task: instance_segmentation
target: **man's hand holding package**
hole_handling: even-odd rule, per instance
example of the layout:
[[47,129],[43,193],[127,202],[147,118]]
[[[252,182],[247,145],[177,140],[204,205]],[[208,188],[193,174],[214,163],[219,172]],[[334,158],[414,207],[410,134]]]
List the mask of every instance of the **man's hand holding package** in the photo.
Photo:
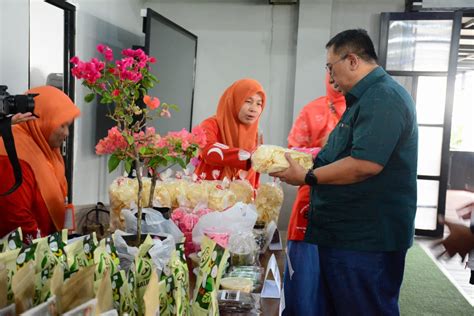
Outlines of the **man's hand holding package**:
[[301,185],[305,184],[305,177],[308,170],[307,170],[299,164],[293,159],[291,157],[290,153],[285,153],[285,157],[289,163],[289,167],[285,170],[278,172],[270,173],[270,176],[277,177],[282,181],[292,185]]

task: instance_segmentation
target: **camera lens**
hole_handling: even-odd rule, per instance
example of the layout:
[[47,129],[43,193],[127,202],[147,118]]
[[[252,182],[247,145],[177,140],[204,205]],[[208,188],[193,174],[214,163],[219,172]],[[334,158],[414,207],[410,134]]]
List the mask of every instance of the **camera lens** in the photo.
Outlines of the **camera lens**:
[[33,99],[35,95],[27,94],[29,95],[15,95],[14,98],[14,102],[11,103],[9,108],[9,112],[10,114],[23,113],[29,112],[33,113],[34,111],[34,99]]

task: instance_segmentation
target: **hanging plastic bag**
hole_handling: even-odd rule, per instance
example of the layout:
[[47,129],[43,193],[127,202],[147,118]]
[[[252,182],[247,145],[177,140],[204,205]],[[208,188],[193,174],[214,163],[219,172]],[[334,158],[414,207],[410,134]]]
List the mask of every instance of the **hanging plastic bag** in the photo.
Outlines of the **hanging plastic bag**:
[[199,221],[193,229],[193,242],[200,245],[203,234],[206,230],[225,231],[229,232],[230,237],[233,233],[240,232],[251,232],[258,216],[255,207],[250,204],[245,204],[240,202],[223,212],[215,212],[209,213],[201,217]]
[[[165,219],[161,213],[153,209],[147,208],[142,209],[142,233],[156,235],[161,233],[170,234],[174,237],[175,241],[183,238],[183,234],[172,220]],[[131,210],[127,209],[122,210],[122,214],[125,219],[125,225],[127,233],[137,234],[137,209],[135,208]]]

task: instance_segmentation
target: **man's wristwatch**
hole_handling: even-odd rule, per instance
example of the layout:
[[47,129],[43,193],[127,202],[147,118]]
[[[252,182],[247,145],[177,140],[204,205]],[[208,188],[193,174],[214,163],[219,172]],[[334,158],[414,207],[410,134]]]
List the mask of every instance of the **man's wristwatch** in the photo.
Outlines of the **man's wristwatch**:
[[307,173],[306,174],[304,181],[305,181],[305,184],[312,186],[316,186],[318,183],[318,179],[316,175],[314,174],[313,169],[309,169]]

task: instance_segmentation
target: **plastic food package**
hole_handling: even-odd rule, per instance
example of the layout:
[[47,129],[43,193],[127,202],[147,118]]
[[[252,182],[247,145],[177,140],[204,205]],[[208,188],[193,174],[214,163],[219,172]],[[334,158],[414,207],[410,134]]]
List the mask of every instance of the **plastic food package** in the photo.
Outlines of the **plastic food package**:
[[235,180],[230,183],[229,188],[235,195],[236,197],[236,201],[239,202],[247,203],[248,204],[252,202],[254,195],[254,190],[250,183],[246,180]]
[[231,290],[236,290],[248,293],[252,292],[253,288],[253,281],[250,279],[243,277],[226,277],[221,279],[221,283],[220,285],[222,289]]
[[190,204],[190,207],[193,208],[197,206],[198,205],[207,205],[209,193],[208,192],[208,186],[202,182],[197,182],[195,183],[188,183],[187,187],[186,188],[186,197]]
[[246,266],[255,264],[256,256],[258,252],[258,248],[252,231],[247,231],[245,232],[240,232],[233,234],[230,238],[229,245],[229,249],[231,256],[231,266]]
[[226,266],[229,255],[228,250],[222,247],[212,240],[204,236],[202,243],[201,252],[201,258],[199,268],[199,272],[196,281],[196,287],[194,292],[194,296],[192,308],[192,316],[215,316],[219,315],[217,295],[223,273]]
[[260,298],[255,294],[246,293],[241,291],[227,290],[222,290],[218,292],[218,303],[220,315],[224,316],[229,315],[261,315]]
[[116,229],[123,229],[124,221],[123,217],[121,215],[121,210],[124,208],[129,208],[132,202],[136,202],[137,196],[137,185],[136,180],[123,177],[119,177],[115,179],[109,187],[109,196],[111,212],[110,213],[110,228],[113,232]]
[[0,240],[0,252],[4,252],[21,248],[23,244],[22,241],[23,239],[21,226],[17,228],[5,236]]
[[246,278],[251,280],[253,284],[253,289],[252,291],[256,292],[260,291],[263,284],[263,276],[265,272],[264,268],[260,266],[231,266],[228,273],[224,277],[237,277]]
[[255,200],[255,204],[257,209],[258,215],[257,221],[261,221],[267,223],[273,220],[273,221],[277,222],[278,218],[283,202],[284,197],[282,188],[278,183],[275,182],[271,183],[266,183],[261,185],[257,191],[257,195]]
[[238,232],[251,232],[257,218],[257,213],[255,207],[250,204],[245,204],[240,202],[222,212],[212,212],[202,216],[194,228],[192,233],[193,237],[193,242],[197,244],[201,244],[201,239],[206,229],[211,229],[223,231],[228,231],[231,235]]
[[307,170],[313,166],[313,159],[311,154],[304,153],[274,145],[260,145],[257,149],[252,155],[251,159],[252,163],[252,168],[256,171],[262,173],[270,173],[282,171],[288,168],[289,164],[285,156],[285,153],[290,153],[291,157],[303,167]]
[[209,208],[213,210],[220,211],[224,210],[232,206],[236,203],[237,198],[235,194],[231,191],[226,189],[221,185],[217,185],[212,187],[209,193],[208,204]]
[[155,186],[153,202],[153,206],[167,207],[171,207],[172,205],[171,195],[170,194],[166,187],[162,182],[158,181],[157,182]]
[[[161,213],[153,209],[147,208],[142,208],[142,224],[141,226],[143,234],[159,234],[161,233],[170,234],[174,237],[176,241],[183,239],[183,234],[180,230],[172,220],[165,219]],[[126,228],[127,233],[137,234],[137,219],[136,215],[138,211],[135,207],[133,210],[126,209],[122,210],[122,214],[125,220]]]
[[197,250],[193,242],[192,237],[192,231],[195,226],[198,222],[201,217],[206,214],[213,211],[207,208],[202,208],[198,205],[194,210],[187,208],[179,208],[175,209],[171,215],[171,218],[178,227],[183,233],[185,238],[184,246],[184,250],[186,255],[187,256]]
[[171,204],[171,208],[176,208],[180,206],[190,206],[189,202],[187,200],[186,195],[186,191],[187,181],[180,179],[167,179],[167,180],[162,182],[162,183],[168,191],[170,196]]

